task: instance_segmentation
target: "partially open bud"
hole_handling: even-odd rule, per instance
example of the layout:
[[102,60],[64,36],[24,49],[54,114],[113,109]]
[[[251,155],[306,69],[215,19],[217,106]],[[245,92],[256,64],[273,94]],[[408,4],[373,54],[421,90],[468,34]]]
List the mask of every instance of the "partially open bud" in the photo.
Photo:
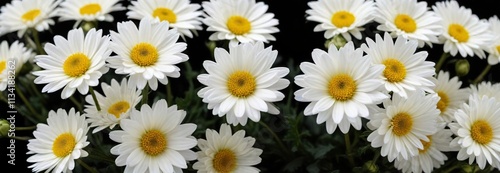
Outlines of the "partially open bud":
[[466,75],[468,74],[470,69],[470,65],[467,59],[461,59],[457,61],[456,61],[455,65],[455,69],[457,76],[461,77]]
[[0,138],[7,137],[8,133],[9,133],[10,125],[8,121],[4,119],[1,119],[0,122]]
[[331,44],[335,45],[337,48],[338,49],[344,46],[347,42],[347,40],[340,34],[337,35],[330,39],[325,42],[325,47],[328,49]]
[[373,173],[379,172],[378,169],[379,169],[377,165],[373,161],[369,160],[370,161],[365,162],[363,166],[363,168],[366,172]]

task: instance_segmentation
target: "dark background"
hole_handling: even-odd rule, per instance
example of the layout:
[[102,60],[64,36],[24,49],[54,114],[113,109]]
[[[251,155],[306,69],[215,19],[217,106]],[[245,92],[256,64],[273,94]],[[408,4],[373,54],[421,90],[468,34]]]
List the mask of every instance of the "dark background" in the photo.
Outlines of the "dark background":
[[[279,33],[273,34],[277,40],[269,43],[279,52],[279,58],[275,66],[285,66],[289,59],[293,59],[295,68],[303,61],[311,61],[311,53],[313,49],[318,48],[324,49],[324,41],[323,32],[313,32],[313,28],[318,24],[314,22],[305,21],[306,12],[308,8],[306,0],[266,0],[264,1],[269,7],[268,12],[274,13],[279,22],[278,28],[281,29]],[[199,31],[199,36],[192,39],[187,39],[188,48],[185,53],[189,56],[193,69],[202,69],[202,60],[211,59],[210,52],[205,45],[211,32]],[[27,141],[17,140],[15,144],[16,148],[16,167],[6,164],[8,158],[6,154],[9,150],[5,149],[9,144],[9,140],[5,138],[0,138],[0,160],[3,170],[14,168],[18,172],[32,172],[27,167],[25,161],[27,157],[26,152]],[[487,19],[494,15],[499,15],[498,7],[493,0],[459,0],[459,5],[472,9],[472,12],[482,19]],[[56,26],[51,26],[51,30],[40,33],[42,42],[53,42],[52,38],[56,34],[66,37],[68,31],[72,28],[74,21],[68,21],[64,22],[57,22]],[[487,62],[474,57],[475,58],[467,58],[471,64],[470,73],[462,78],[461,76],[462,81],[473,79],[480,73]],[[435,44],[433,50],[426,47],[422,49],[429,52],[428,60],[436,62],[443,50],[442,45]],[[497,65],[493,67],[484,80],[493,81],[499,81],[500,70]],[[104,29],[105,34],[112,30],[116,31],[116,23],[111,23],[101,22],[98,27]],[[34,125],[24,119],[21,114],[16,114],[16,125],[17,127]],[[14,32],[0,37],[0,42],[6,40],[10,43],[19,39]],[[120,11],[111,13],[115,18],[115,22],[126,21],[126,16],[124,11]],[[6,105],[2,102],[0,117],[2,119],[7,118],[5,113],[7,109]],[[32,136],[31,131],[16,131],[16,136]],[[454,65],[452,63],[443,65],[443,69],[454,73]],[[372,23],[366,26],[367,30],[371,30],[375,31],[377,24]],[[64,101],[60,100],[55,100],[51,103],[55,105],[65,105]],[[180,87],[178,88],[173,88],[174,92],[183,92],[184,88]],[[0,0],[1,6],[11,1],[7,0]],[[436,1],[427,1],[430,8]],[[194,0],[191,2],[201,4],[202,0]],[[16,103],[21,106],[22,101],[17,98]],[[124,6],[128,6],[129,2],[123,1]],[[260,166],[266,165],[264,159]],[[173,83],[182,79],[173,79]],[[461,59],[460,57],[450,58],[451,59]],[[292,80],[290,89],[294,85]],[[42,85],[38,85],[41,92]],[[467,86],[466,81],[463,86]],[[59,95],[59,92],[53,95]],[[206,29],[205,25],[202,26]]]

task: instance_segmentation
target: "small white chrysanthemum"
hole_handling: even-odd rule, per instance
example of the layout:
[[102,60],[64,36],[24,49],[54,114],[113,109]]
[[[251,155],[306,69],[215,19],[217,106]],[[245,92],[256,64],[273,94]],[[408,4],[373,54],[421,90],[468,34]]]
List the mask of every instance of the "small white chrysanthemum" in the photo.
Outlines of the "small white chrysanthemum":
[[385,87],[387,91],[391,91],[398,94],[403,97],[406,97],[408,92],[419,88],[432,93],[434,91],[430,88],[436,85],[433,83],[435,72],[434,65],[435,63],[430,61],[426,61],[428,54],[426,51],[422,51],[415,53],[418,45],[417,41],[413,40],[406,40],[403,36],[399,35],[394,43],[390,35],[386,32],[383,39],[377,33],[375,42],[369,38],[365,39],[367,43],[362,45],[361,47],[367,54],[374,64],[382,64],[386,66],[383,72],[383,76],[385,83]]
[[156,90],[158,86],[158,81],[165,85],[169,82],[167,77],[172,77],[176,78],[180,76],[180,68],[175,65],[189,59],[187,55],[182,53],[187,47],[187,43],[177,43],[180,34],[175,30],[169,29],[169,22],[152,23],[150,19],[145,18],[140,21],[138,28],[132,21],[121,22],[117,24],[118,33],[110,30],[112,41],[110,47],[117,55],[113,56],[108,59],[111,68],[115,68],[117,74],[125,74],[130,76],[128,85],[132,87],[135,86],[139,89],[144,89],[147,83],[152,90]]
[[233,136],[230,126],[226,124],[222,124],[218,134],[216,130],[208,129],[206,131],[206,139],[198,139],[198,146],[201,151],[198,151],[198,161],[192,166],[197,172],[202,173],[257,173],[261,171],[253,166],[261,162],[260,156],[263,151],[257,148],[252,148],[256,140],[252,137],[245,137],[245,130],[239,130]]
[[457,76],[450,79],[450,76],[448,72],[440,71],[435,82],[434,92],[438,95],[440,99],[437,104],[437,108],[441,111],[439,118],[440,122],[445,122],[449,123],[454,121],[454,113],[461,105],[467,101],[469,94],[469,90],[465,88],[461,90],[462,83]]
[[71,96],[77,89],[83,95],[87,94],[89,87],[98,85],[100,77],[108,71],[108,67],[105,64],[105,60],[110,56],[111,52],[108,48],[110,41],[109,36],[102,36],[102,30],[98,30],[92,29],[85,35],[82,29],[78,28],[69,31],[67,40],[58,34],[54,38],[55,44],[49,43],[45,44],[45,50],[48,55],[36,55],[35,60],[36,64],[45,70],[32,72],[38,77],[33,81],[37,84],[48,84],[43,87],[42,92],[52,93],[64,87],[60,97],[65,99]]
[[187,161],[196,160],[196,152],[189,150],[197,145],[197,140],[191,135],[196,129],[196,125],[191,123],[181,124],[187,113],[182,110],[178,110],[176,105],[169,107],[164,99],[157,101],[151,108],[147,105],[142,105],[141,110],[131,110],[130,119],[122,119],[119,126],[124,130],[117,130],[109,132],[109,137],[114,141],[120,143],[111,149],[111,153],[118,156],[115,161],[117,166],[126,166],[124,172],[128,173],[137,172],[180,172],[187,167]]
[[488,45],[488,49],[485,50],[489,53],[487,61],[488,60],[489,65],[497,65],[500,60],[500,22],[499,18],[495,15],[495,16],[490,17],[488,21],[489,23],[489,28],[490,32],[494,35],[494,38],[492,44]]
[[75,108],[71,108],[68,113],[62,109],[58,109],[57,112],[53,111],[48,112],[47,124],[37,123],[37,129],[33,133],[35,139],[30,139],[27,145],[29,152],[26,154],[34,154],[27,159],[27,162],[35,163],[28,168],[33,168],[33,172],[41,172],[41,171],[57,173],[64,172],[71,172],[75,166],[74,160],[79,158],[88,156],[88,153],[84,149],[89,143],[87,140],[87,133],[89,129],[84,116],[81,116],[79,112],[75,112]]
[[275,37],[270,34],[279,32],[279,30],[276,26],[280,23],[275,19],[273,13],[266,13],[268,6],[262,2],[257,2],[254,0],[211,0],[202,2],[203,9],[206,14],[204,14],[203,23],[208,26],[207,31],[215,31],[209,38],[211,40],[230,40],[231,44],[235,44],[239,42],[243,43],[259,41],[266,42],[271,41],[275,41]]
[[450,145],[452,146],[460,146],[460,149],[457,155],[457,160],[464,160],[468,158],[470,163],[476,161],[480,168],[484,169],[487,163],[495,167],[500,166],[500,150],[499,146],[500,142],[500,122],[500,102],[491,97],[485,96],[480,97],[476,95],[474,96],[469,96],[469,104],[464,103],[462,107],[456,111],[455,115],[456,123],[450,123],[449,127],[457,137],[453,139]]
[[31,28],[35,29],[40,32],[49,29],[49,25],[54,25],[55,21],[51,19],[57,15],[57,10],[55,10],[61,0],[15,0],[8,4],[7,4],[1,8],[0,13],[0,27],[5,33],[10,32],[18,31],[17,36],[21,38],[27,30]]
[[101,85],[104,96],[98,93],[95,93],[98,102],[100,107],[101,111],[98,111],[91,95],[86,96],[85,101],[91,105],[86,105],[85,113],[84,115],[89,118],[86,120],[91,123],[90,127],[97,127],[91,132],[95,133],[104,129],[108,126],[111,130],[116,125],[120,123],[120,120],[124,119],[129,117],[130,113],[140,101],[142,97],[141,92],[134,87],[128,87],[127,81],[125,77],[121,82],[121,84],[114,79],[111,80],[111,86],[103,83]]
[[456,56],[458,52],[463,57],[472,56],[476,55],[481,58],[485,58],[485,54],[484,50],[492,43],[493,35],[488,30],[488,23],[479,19],[471,10],[461,6],[459,6],[458,2],[454,0],[449,1],[438,2],[432,7],[433,11],[442,19],[441,24],[444,30],[443,34],[438,38],[440,43],[444,43],[444,52],[449,52],[452,56]]
[[317,22],[319,23],[314,29],[315,32],[325,31],[324,36],[327,40],[328,39],[340,34],[348,41],[352,40],[351,34],[358,40],[362,38],[361,31],[365,30],[362,26],[370,22],[374,19],[375,7],[375,3],[371,0],[320,0],[309,2],[308,5],[311,9],[306,10],[307,15],[306,20]]
[[484,96],[493,97],[498,101],[500,101],[500,83],[493,83],[490,81],[482,81],[481,83],[474,85],[476,84],[471,84],[469,88],[468,87],[469,93],[469,94],[474,95],[476,95],[480,97]]
[[119,2],[121,0],[66,0],[60,4],[58,16],[60,21],[76,20],[75,27],[83,21],[103,21],[112,22],[114,19],[112,15],[110,14],[111,12],[125,10],[126,8],[122,6]]
[[363,50],[354,48],[353,42],[348,42],[346,45],[338,50],[334,45],[330,45],[328,52],[318,49],[313,49],[312,56],[314,63],[304,62],[300,64],[300,69],[305,73],[295,77],[295,83],[302,88],[294,93],[296,100],[304,102],[312,102],[304,109],[304,115],[308,116],[318,114],[317,121],[318,125],[326,121],[327,132],[332,134],[338,126],[343,133],[348,133],[351,123],[358,131],[361,127],[361,117],[368,118],[369,112],[367,105],[372,105],[380,103],[384,99],[388,98],[382,87],[383,83],[381,76],[384,66],[379,64],[372,65],[371,60],[363,55]]
[[394,164],[397,169],[405,172],[422,173],[420,172],[430,173],[436,168],[440,168],[445,162],[449,158],[442,152],[451,150],[449,145],[452,139],[453,134],[450,129],[445,129],[446,125],[447,124],[443,123],[438,125],[438,129],[436,133],[430,136],[428,136],[429,142],[421,140],[421,142],[423,145],[423,149],[419,149],[418,155],[410,158],[409,160],[405,160],[401,158],[397,158]]
[[418,41],[419,47],[423,47],[427,42],[427,45],[432,46],[432,43],[438,43],[438,36],[442,34],[443,30],[440,21],[441,19],[432,11],[428,10],[427,2],[423,1],[418,2],[417,0],[376,0],[377,12],[374,20],[381,24],[376,28],[383,31],[390,32],[393,37],[401,35],[408,39],[414,39]]
[[279,110],[271,103],[280,101],[284,98],[284,94],[278,91],[287,87],[290,82],[283,78],[289,73],[289,69],[285,67],[279,67],[271,68],[277,57],[278,52],[270,47],[264,48],[263,42],[257,42],[255,43],[244,43],[236,45],[230,45],[229,52],[221,48],[215,48],[215,62],[206,60],[203,65],[208,74],[199,74],[198,79],[205,87],[199,90],[198,96],[203,98],[203,102],[208,103],[208,108],[213,109],[212,114],[221,117],[225,115],[228,123],[235,125],[246,125],[248,117],[255,122],[260,121],[261,112],[267,112],[271,114],[278,114]]
[[381,156],[387,156],[391,163],[396,157],[401,157],[405,160],[407,160],[414,156],[418,155],[419,149],[422,150],[424,147],[421,140],[429,142],[429,138],[427,136],[434,134],[437,128],[437,118],[440,112],[436,107],[439,98],[435,94],[425,95],[425,91],[419,90],[409,92],[407,99],[398,95],[393,95],[392,100],[387,99],[382,103],[385,109],[381,112],[377,113],[370,117],[372,119],[368,122],[368,126],[373,132],[366,138],[371,142],[371,146],[376,148],[381,147]]
[[4,91],[9,83],[8,76],[13,76],[12,72],[16,73],[20,71],[23,65],[31,58],[35,56],[31,49],[25,47],[23,43],[16,41],[9,46],[7,41],[2,41],[0,45],[0,91]]
[[203,12],[198,10],[202,7],[198,4],[190,3],[190,0],[159,0],[155,1],[145,0],[140,0],[136,1],[131,1],[131,5],[127,8],[131,11],[126,12],[128,18],[140,20],[144,18],[156,19],[159,21],[168,21],[171,28],[175,28],[180,34],[184,40],[184,36],[191,38],[193,37],[193,32],[195,35],[197,30],[202,30],[201,16]]

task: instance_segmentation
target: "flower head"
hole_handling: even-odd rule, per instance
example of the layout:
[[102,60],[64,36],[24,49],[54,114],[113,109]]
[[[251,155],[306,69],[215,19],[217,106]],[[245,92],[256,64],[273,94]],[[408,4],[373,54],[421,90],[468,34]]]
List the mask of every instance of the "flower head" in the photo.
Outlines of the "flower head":
[[15,0],[10,3],[4,6],[0,10],[0,35],[2,35],[2,29],[5,33],[9,32],[18,31],[17,36],[21,38],[27,30],[31,28],[35,29],[40,32],[49,29],[49,25],[54,25],[55,23],[53,19],[57,14],[57,10],[54,10],[62,0]]
[[130,119],[122,119],[119,126],[124,130],[114,130],[109,133],[109,137],[114,141],[120,143],[111,149],[111,153],[118,156],[115,161],[117,166],[125,166],[125,172],[180,172],[187,167],[187,161],[196,160],[196,153],[189,150],[198,144],[196,140],[191,134],[196,130],[196,125],[191,123],[180,124],[186,116],[186,112],[182,110],[178,110],[176,105],[168,107],[167,102],[163,99],[158,101],[151,107],[143,104],[140,110],[131,110]]
[[221,117],[225,115],[228,123],[235,125],[239,124],[246,125],[248,117],[255,122],[259,121],[261,116],[259,112],[267,112],[271,114],[278,114],[279,110],[270,103],[279,101],[284,98],[284,94],[278,91],[285,88],[289,85],[289,81],[282,78],[289,73],[289,69],[284,67],[271,68],[277,57],[277,52],[270,47],[265,48],[263,42],[245,43],[237,45],[231,45],[228,52],[221,48],[215,48],[215,62],[206,60],[203,65],[208,74],[199,74],[198,79],[205,87],[198,91],[198,96],[203,98],[203,102],[208,103],[208,108],[213,109],[212,113]]
[[448,123],[454,121],[454,113],[461,105],[467,101],[469,94],[469,90],[464,88],[461,89],[462,83],[457,77],[450,78],[450,74],[448,72],[440,71],[435,82],[436,86],[433,90],[440,98],[437,104],[437,108],[441,111],[439,118],[440,122],[446,122]]
[[103,21],[112,22],[114,19],[112,15],[110,14],[111,12],[124,10],[127,9],[120,4],[119,3],[120,0],[66,0],[62,2],[59,8],[59,12],[58,15],[60,21],[76,20],[75,27],[83,21]]
[[202,150],[197,152],[198,156],[198,161],[192,167],[200,172],[222,172],[226,173],[233,172],[238,172],[257,173],[260,171],[253,166],[261,162],[260,154],[261,155],[263,151],[253,147],[256,140],[252,137],[245,137],[245,130],[240,130],[233,134],[229,125],[225,124],[222,124],[218,134],[216,130],[208,129],[206,131],[206,139],[198,139],[198,147]]
[[356,130],[361,129],[361,117],[368,118],[369,112],[368,106],[377,104],[388,97],[382,87],[383,82],[380,76],[385,66],[379,64],[373,65],[370,59],[363,55],[362,49],[354,49],[354,43],[350,42],[338,50],[335,46],[331,45],[327,52],[316,48],[312,53],[314,63],[306,62],[301,63],[300,67],[304,74],[295,77],[295,83],[302,88],[295,92],[295,99],[304,102],[312,102],[304,109],[304,114],[307,116],[318,114],[317,121],[318,125],[326,121],[327,132],[332,134],[338,125],[343,133],[348,133],[351,123]]
[[490,17],[488,21],[489,23],[489,28],[490,32],[494,35],[493,43],[488,45],[488,49],[485,50],[489,53],[488,58],[487,60],[490,65],[497,65],[500,60],[500,22],[499,18],[495,15],[495,16]]
[[87,140],[87,133],[89,129],[84,116],[81,116],[79,112],[75,112],[75,108],[71,108],[68,113],[62,109],[58,109],[57,112],[53,111],[48,112],[47,124],[38,123],[36,130],[33,133],[35,139],[29,140],[28,146],[28,154],[34,154],[27,159],[27,162],[34,163],[28,167],[33,169],[34,172],[39,172],[45,170],[48,172],[58,173],[63,172],[71,172],[75,166],[74,160],[79,158],[88,156],[88,153],[84,149],[89,143]]
[[18,41],[13,42],[9,47],[8,41],[2,41],[0,44],[0,91],[4,91],[6,89],[9,82],[8,76],[9,71],[13,71],[17,74],[21,69],[26,62],[35,56],[31,49],[25,47],[24,44]]
[[35,60],[37,65],[44,69],[32,73],[38,77],[33,81],[37,84],[48,84],[43,87],[42,92],[52,93],[64,87],[61,93],[61,98],[65,99],[71,96],[77,89],[83,95],[87,94],[90,86],[97,86],[100,77],[108,71],[108,67],[105,64],[105,60],[110,56],[111,52],[108,48],[110,40],[108,36],[102,36],[102,30],[91,29],[86,35],[81,28],[69,30],[68,39],[63,38],[62,36],[56,35],[54,39],[55,44],[47,43],[44,48],[48,55],[36,55]]

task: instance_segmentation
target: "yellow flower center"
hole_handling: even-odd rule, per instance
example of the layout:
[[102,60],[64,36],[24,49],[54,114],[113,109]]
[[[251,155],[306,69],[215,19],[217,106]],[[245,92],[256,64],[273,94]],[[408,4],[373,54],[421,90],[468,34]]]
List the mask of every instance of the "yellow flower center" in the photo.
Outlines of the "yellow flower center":
[[28,22],[32,21],[37,17],[40,15],[41,11],[38,9],[34,9],[32,10],[31,10],[23,14],[21,17],[24,22]]
[[101,12],[101,6],[99,4],[95,3],[92,3],[88,4],[80,8],[80,14],[83,15],[92,15],[98,13],[100,10]]
[[427,151],[430,147],[432,143],[432,136],[427,136],[429,140],[428,142],[421,140],[420,140],[423,146],[423,149],[419,149],[419,153],[422,154],[422,153],[426,153]]
[[134,63],[140,66],[145,67],[153,65],[158,61],[159,55],[157,50],[156,47],[148,43],[139,43],[134,46],[131,51],[131,58]]
[[397,15],[394,21],[395,24],[397,28],[404,31],[408,33],[413,33],[417,28],[416,22],[415,21],[411,16],[404,14],[400,14],[398,15]]
[[344,74],[337,74],[331,78],[328,84],[328,92],[335,100],[340,101],[347,101],[351,99],[356,91],[357,87],[356,83],[350,75]]
[[175,23],[177,18],[175,13],[171,10],[167,8],[159,7],[160,8],[156,8],[153,12],[153,17],[157,17],[162,21],[168,21],[170,23]]
[[113,105],[108,108],[108,113],[113,114],[116,118],[120,118],[120,115],[130,109],[130,104],[126,101],[120,101],[113,104]]
[[496,49],[499,54],[500,52],[500,45],[498,45],[497,47],[496,45]]
[[447,94],[441,91],[438,91],[437,93],[440,98],[440,99],[437,104],[437,108],[442,112],[445,112],[449,104],[449,98]]
[[355,16],[351,13],[347,11],[339,11],[335,13],[334,13],[331,19],[332,24],[336,26],[338,28],[347,27],[351,26],[354,22],[355,20]]
[[213,167],[217,173],[233,173],[237,165],[237,159],[235,154],[232,150],[228,149],[221,149],[215,154],[213,160],[212,159]]
[[141,136],[140,143],[141,148],[147,155],[152,156],[156,156],[162,153],[166,150],[167,146],[167,140],[165,134],[158,130],[154,129],[148,131]]
[[477,120],[472,124],[470,132],[472,139],[476,142],[483,145],[488,144],[493,138],[493,130],[491,126],[488,121],[484,120]]
[[383,72],[384,77],[391,83],[400,82],[404,80],[406,76],[406,69],[403,63],[402,64],[399,60],[391,58],[389,58],[385,60],[384,59],[383,63],[385,66],[385,68]]
[[0,62],[0,73],[2,73],[6,68],[6,62],[7,61],[3,60],[1,61]]
[[404,113],[399,113],[394,116],[391,120],[390,122],[392,127],[392,132],[397,136],[403,136],[407,134],[411,131],[413,123],[413,121],[412,117],[408,114],[403,112]]
[[58,157],[64,157],[70,154],[73,150],[76,144],[76,141],[74,136],[70,133],[62,133],[64,134],[59,135],[54,141],[52,148],[53,153]]
[[236,97],[243,98],[244,98],[251,95],[255,92],[256,88],[256,81],[254,76],[250,73],[246,71],[236,71],[230,75],[227,81],[227,86],[229,93]]
[[85,54],[81,53],[76,53],[71,55],[64,61],[63,68],[65,74],[71,77],[79,77],[86,73],[91,65],[91,61],[90,60]]
[[252,29],[251,24],[247,18],[241,16],[235,15],[236,16],[232,16],[228,19],[226,24],[228,28],[233,34],[238,35],[243,35],[247,33]]
[[457,41],[461,43],[463,42],[467,42],[469,38],[469,33],[466,28],[459,24],[450,24],[448,28],[448,32],[450,36],[454,37]]

